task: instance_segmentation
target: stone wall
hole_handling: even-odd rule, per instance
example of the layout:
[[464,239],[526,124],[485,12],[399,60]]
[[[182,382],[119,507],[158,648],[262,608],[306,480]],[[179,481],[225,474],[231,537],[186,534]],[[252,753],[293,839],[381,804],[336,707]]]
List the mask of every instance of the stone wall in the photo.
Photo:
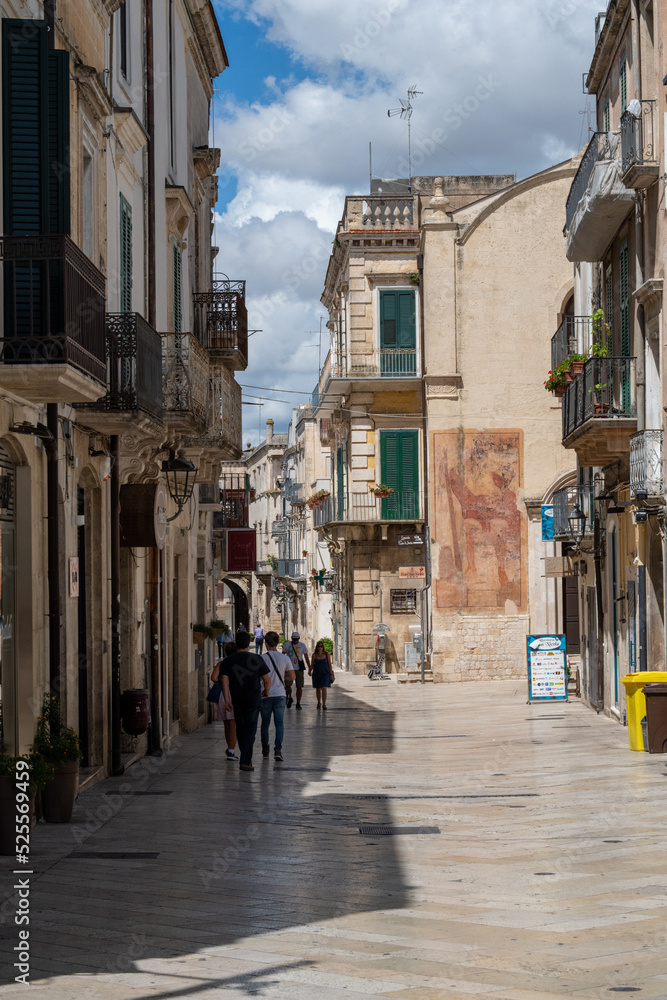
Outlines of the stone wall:
[[526,675],[526,636],[529,631],[529,619],[528,615],[506,616],[459,615],[450,624],[450,628],[434,636],[434,648],[433,665],[434,680],[445,682],[511,679],[524,679]]

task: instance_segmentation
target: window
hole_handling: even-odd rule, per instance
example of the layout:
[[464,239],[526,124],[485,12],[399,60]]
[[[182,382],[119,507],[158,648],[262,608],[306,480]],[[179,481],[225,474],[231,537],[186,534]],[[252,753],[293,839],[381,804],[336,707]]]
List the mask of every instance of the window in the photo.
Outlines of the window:
[[380,442],[381,472],[381,482],[386,485],[393,491],[389,497],[381,500],[381,520],[407,520],[419,518],[419,464],[418,449],[419,435],[417,431],[381,431]]
[[630,336],[629,283],[629,263],[628,242],[626,238],[622,243],[619,253],[620,313],[620,353],[622,357],[629,357],[631,353],[630,348]]
[[619,90],[621,106],[621,115],[627,110],[627,61],[624,53],[621,57],[619,75]]
[[390,614],[415,614],[417,607],[417,591],[413,589],[390,589]]
[[605,321],[611,332],[613,328],[613,288],[612,267],[611,262],[607,267],[605,273]]
[[172,245],[172,269],[173,291],[173,324],[174,332],[181,332],[182,326],[182,253],[180,241],[174,239]]
[[94,174],[93,176],[94,166],[93,155],[84,149],[82,165],[82,248],[87,257],[92,260],[94,252],[94,225],[93,221],[94,211]]
[[416,340],[415,295],[413,290],[380,290],[380,335],[381,375],[386,376],[416,375]]
[[611,122],[610,101],[608,96],[604,104],[603,119],[603,131],[608,134],[611,130]]
[[125,0],[121,4],[118,14],[119,33],[119,59],[120,71],[123,77],[127,80],[129,79],[128,66],[128,35],[127,12],[127,4],[130,0]]
[[120,250],[120,312],[127,313],[132,312],[132,276],[133,266],[132,243],[132,210],[129,203],[121,193],[120,196],[120,230],[119,234]]

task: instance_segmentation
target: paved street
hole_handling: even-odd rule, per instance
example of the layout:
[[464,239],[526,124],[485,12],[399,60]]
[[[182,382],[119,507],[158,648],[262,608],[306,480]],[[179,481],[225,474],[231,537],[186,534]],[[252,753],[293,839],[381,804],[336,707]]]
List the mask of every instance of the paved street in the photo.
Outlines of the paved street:
[[[253,775],[225,761],[222,723],[184,737],[173,752],[96,786],[79,798],[72,827],[39,826],[32,835],[31,988],[51,1000],[246,997],[335,1000],[357,996],[439,1000],[475,997],[532,1000],[569,996],[612,998],[624,991],[655,1000],[667,997],[667,758],[628,752],[626,730],[575,704],[527,707],[525,685],[512,682],[402,688],[339,675],[327,713],[315,713],[313,691],[307,691],[304,712],[288,711],[283,765],[256,756]],[[438,832],[392,836],[358,832],[365,824],[436,828]],[[1,929],[4,960],[17,942],[17,929],[6,917]],[[0,987],[2,997],[24,997],[21,984]],[[11,886],[13,859],[2,860],[2,878]],[[83,852],[127,852],[123,858],[86,857]],[[133,852],[155,852],[155,858],[132,857]],[[2,983],[14,977],[4,964]]]

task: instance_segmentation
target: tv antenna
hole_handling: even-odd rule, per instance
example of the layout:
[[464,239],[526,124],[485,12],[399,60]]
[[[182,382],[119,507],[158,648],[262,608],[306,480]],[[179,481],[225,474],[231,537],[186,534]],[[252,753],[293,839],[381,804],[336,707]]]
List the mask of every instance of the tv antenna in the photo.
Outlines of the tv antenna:
[[401,120],[407,120],[408,124],[408,149],[409,171],[409,191],[412,192],[411,150],[411,120],[413,109],[412,101],[416,95],[421,95],[424,93],[417,90],[415,84],[407,90],[407,100],[400,98],[401,108],[387,110],[388,117],[400,116]]

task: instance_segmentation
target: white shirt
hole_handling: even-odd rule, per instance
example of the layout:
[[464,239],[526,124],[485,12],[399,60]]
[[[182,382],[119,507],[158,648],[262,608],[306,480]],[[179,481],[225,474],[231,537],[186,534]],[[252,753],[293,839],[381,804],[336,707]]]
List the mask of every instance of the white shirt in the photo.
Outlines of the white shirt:
[[262,654],[263,659],[269,668],[270,673],[271,685],[269,693],[269,697],[276,697],[285,696],[284,678],[286,671],[293,670],[292,662],[288,656],[275,650]]
[[283,644],[283,652],[290,658],[292,665],[292,669],[298,669],[298,661],[304,661],[304,655],[307,655],[308,650],[305,644],[300,641],[293,642],[290,640]]

